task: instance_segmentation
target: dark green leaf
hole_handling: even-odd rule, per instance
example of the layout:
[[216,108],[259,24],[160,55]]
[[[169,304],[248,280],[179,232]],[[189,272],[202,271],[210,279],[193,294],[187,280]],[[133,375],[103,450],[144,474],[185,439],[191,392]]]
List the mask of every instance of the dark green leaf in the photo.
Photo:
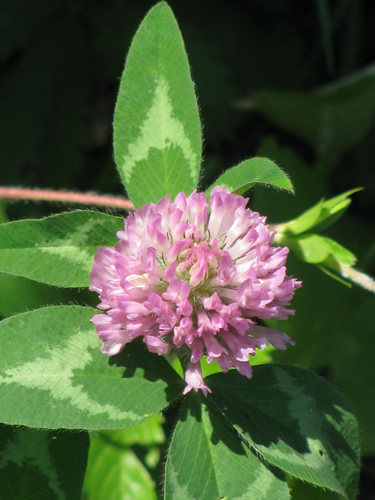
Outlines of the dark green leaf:
[[359,467],[359,437],[355,419],[343,398],[332,390],[326,382],[312,373],[298,368],[283,366],[264,365],[255,367],[253,379],[249,380],[233,371],[226,374],[212,375],[208,380],[213,393],[207,401],[216,406],[241,435],[242,439],[266,460],[293,476],[318,486],[327,488],[338,493],[344,498],[350,497],[357,486]]
[[0,426],[0,500],[24,500],[34,498],[40,500],[80,500],[82,487],[87,460],[89,441],[87,433],[58,432],[54,431],[50,432],[4,426]]
[[115,429],[136,425],[162,409],[182,393],[184,383],[165,360],[154,354],[148,353],[143,345],[136,342],[128,345],[124,351],[115,357],[109,358],[101,353],[99,340],[89,319],[96,313],[95,309],[76,306],[56,306],[14,316],[0,322],[0,336],[2,346],[0,364],[0,421],[9,424],[18,424],[41,428],[100,429]]
[[276,90],[261,90],[253,93],[257,108],[272,122],[301,138],[314,147],[319,155],[334,154],[340,153],[351,148],[361,140],[372,125],[375,111],[375,76],[373,67],[369,67],[366,71],[361,71],[326,88],[311,93]]
[[72,300],[85,300],[89,294],[94,298],[94,295],[89,292],[78,289],[74,290],[68,289],[56,288],[20,277],[0,274],[0,290],[6,290],[7,293],[1,294],[0,307],[0,317],[6,317],[23,312],[56,303],[66,303]]
[[210,411],[204,403],[201,395],[190,394],[185,402],[173,436],[167,460],[165,480],[165,499],[180,498],[188,500],[210,500],[214,498],[242,499],[249,498],[260,500],[285,500],[289,498],[289,492],[282,474],[278,474],[271,470],[250,450],[242,443],[237,433],[232,429],[228,428],[221,415],[214,411]]

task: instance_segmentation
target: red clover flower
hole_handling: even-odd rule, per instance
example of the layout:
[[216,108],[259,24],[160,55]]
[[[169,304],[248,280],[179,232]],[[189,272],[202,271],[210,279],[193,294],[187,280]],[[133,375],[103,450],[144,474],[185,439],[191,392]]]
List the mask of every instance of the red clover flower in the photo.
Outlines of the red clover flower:
[[201,390],[206,396],[210,389],[203,381],[200,362],[203,355],[207,355],[207,362],[216,361],[225,373],[233,366],[249,379],[253,373],[248,357],[270,344],[279,349],[285,349],[287,343],[295,344],[286,334],[257,324],[256,319],[265,320],[271,318],[284,319],[295,312],[287,308],[295,291],[302,283],[291,277],[287,277],[285,264],[289,248],[271,246],[274,233],[267,228],[266,218],[246,208],[247,199],[219,187],[214,187],[208,204],[203,193],[194,192],[189,196],[180,192],[173,203],[168,195],[156,204],[150,203],[131,213],[125,222],[125,229],[117,233],[119,240],[114,248],[99,247],[90,277],[92,283],[90,290],[98,293],[101,301],[97,307],[107,313],[95,315],[92,320],[102,342],[102,352],[110,356],[119,353],[128,343],[141,335],[149,351],[162,355],[176,348],[188,355],[188,363],[185,373],[186,386],[184,393]]

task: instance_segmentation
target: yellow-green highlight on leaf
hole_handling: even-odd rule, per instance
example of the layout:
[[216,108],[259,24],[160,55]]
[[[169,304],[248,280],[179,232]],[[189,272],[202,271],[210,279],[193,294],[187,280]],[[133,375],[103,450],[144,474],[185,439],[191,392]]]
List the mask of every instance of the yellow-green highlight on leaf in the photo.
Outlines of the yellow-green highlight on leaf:
[[325,236],[321,238],[323,238],[326,243],[330,246],[330,254],[334,260],[342,265],[347,266],[352,266],[356,263],[357,259],[355,255],[349,250],[344,247],[334,240]]
[[99,339],[90,320],[97,311],[93,308],[74,306],[52,306],[13,316],[0,322],[0,341],[2,348],[0,355],[0,421],[8,424],[42,428],[95,429],[117,429],[136,425],[162,410],[182,392],[183,383],[164,359],[148,353],[143,345],[128,345],[126,351],[110,359],[101,353]]
[[136,207],[151,202],[156,202],[167,194],[173,199],[177,193],[183,191],[189,193],[197,187],[199,178],[202,149],[201,127],[194,87],[191,77],[189,65],[180,31],[170,7],[164,2],[160,2],[151,9],[141,24],[131,44],[121,82],[114,118],[114,150],[117,167],[129,197]]
[[[50,400],[65,400],[68,407],[73,404],[75,409],[90,413],[93,416],[105,413],[113,420],[117,420],[120,426],[122,421],[129,419],[136,421],[138,416],[130,411],[121,411],[116,406],[108,404],[101,404],[97,401],[92,400],[86,392],[81,384],[74,383],[75,370],[82,370],[93,361],[89,349],[100,349],[100,342],[92,329],[88,327],[88,331],[84,336],[82,330],[70,337],[65,347],[47,347],[44,355],[30,362],[22,363],[5,371],[4,376],[0,376],[0,384],[16,384],[29,390],[38,389],[49,392]],[[67,363],[67,359],[73,362]]]
[[236,166],[229,169],[220,176],[206,191],[207,198],[215,186],[221,186],[226,188],[230,191],[237,194],[242,195],[257,184],[274,187],[280,189],[293,193],[293,186],[289,178],[274,162],[266,158],[256,157],[245,161]]
[[363,188],[354,188],[330,199],[322,200],[296,218],[288,222],[271,226],[276,231],[274,242],[279,245],[284,245],[292,249],[301,260],[309,263],[318,265],[321,270],[333,278],[350,287],[352,282],[366,290],[375,293],[375,280],[366,274],[353,268],[357,260],[356,256],[350,251],[331,238],[317,234],[332,225],[336,220],[342,216],[351,202],[351,195],[361,190]]
[[154,99],[145,119],[140,128],[140,134],[137,138],[134,143],[129,144],[127,153],[123,157],[123,166],[118,167],[124,171],[126,185],[130,182],[133,169],[140,161],[148,159],[149,151],[153,148],[162,150],[167,149],[171,146],[180,148],[189,167],[188,172],[194,184],[198,183],[197,156],[192,149],[191,142],[185,132],[184,124],[174,116],[172,104],[169,94],[169,87],[167,82],[162,76],[159,80],[155,80],[155,88]]

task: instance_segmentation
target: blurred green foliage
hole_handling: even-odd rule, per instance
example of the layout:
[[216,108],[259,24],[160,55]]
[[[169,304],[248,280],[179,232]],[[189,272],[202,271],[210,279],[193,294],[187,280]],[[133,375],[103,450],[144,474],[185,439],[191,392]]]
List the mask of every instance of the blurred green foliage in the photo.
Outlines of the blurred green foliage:
[[[358,257],[358,269],[375,276],[375,84],[375,39],[373,32],[375,5],[371,0],[338,0],[310,2],[259,0],[229,2],[218,0],[180,2],[171,0],[170,4],[178,20],[185,42],[197,89],[205,140],[202,189],[206,188],[228,167],[257,154],[274,160],[293,180],[296,196],[259,187],[250,195],[252,208],[264,213],[272,223],[280,223],[297,217],[324,197],[329,198],[357,186],[363,186],[364,190],[353,195],[353,202],[342,219],[323,234],[340,242]],[[154,2],[117,0],[39,0],[31,3],[20,0],[2,0],[0,8],[0,136],[0,185],[121,193],[121,184],[115,172],[112,148],[112,120],[119,82],[130,41],[142,18]],[[298,343],[276,359],[317,371],[333,383],[350,401],[359,420],[364,456],[375,455],[373,424],[375,417],[373,382],[375,378],[374,351],[374,328],[375,296],[356,288],[349,289],[320,272],[315,266],[300,262],[291,255],[290,272],[304,281],[304,287],[296,295],[293,305],[297,312],[295,317],[278,325]],[[4,316],[49,303],[91,301],[87,293],[48,291],[48,287],[12,278],[2,278],[0,314]],[[1,220],[36,217],[68,210],[67,205],[8,202],[0,205]]]

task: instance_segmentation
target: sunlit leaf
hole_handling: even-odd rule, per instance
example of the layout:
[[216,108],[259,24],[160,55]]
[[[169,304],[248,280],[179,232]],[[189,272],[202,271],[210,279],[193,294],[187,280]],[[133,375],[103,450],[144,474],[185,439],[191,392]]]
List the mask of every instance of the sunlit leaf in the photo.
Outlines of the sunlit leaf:
[[306,262],[314,264],[320,263],[327,259],[331,252],[331,246],[325,239],[325,238],[319,235],[310,233],[306,233],[296,236],[288,235],[284,234],[276,235],[275,240],[277,244],[289,246],[297,255],[300,258]]
[[214,186],[221,186],[226,188],[230,191],[242,195],[255,185],[258,184],[274,187],[288,191],[293,193],[293,186],[288,176],[272,161],[266,158],[257,157],[245,161],[236,166],[231,168],[219,177],[215,182],[206,192],[208,197]]
[[88,210],[86,211],[75,211],[38,220],[26,220],[10,222],[0,225],[0,272],[17,276],[21,276],[51,285],[63,287],[87,287],[90,283],[89,276],[94,260],[94,256],[99,246],[113,246],[117,241],[116,232],[124,227],[124,222],[122,218]]
[[355,188],[351,190],[334,197],[327,200],[322,199],[316,204],[296,218],[288,222],[278,225],[277,229],[282,232],[294,234],[294,235],[303,233],[307,231],[319,232],[329,227],[339,218],[344,214],[351,202],[350,195],[362,189],[360,188]]
[[197,185],[199,177],[201,157],[201,128],[195,94],[183,41],[177,23],[171,10],[166,3],[161,2],[151,9],[136,33],[129,51],[117,101],[114,125],[114,148],[117,167],[128,194],[135,205],[139,206],[152,201],[157,201],[169,193],[173,199],[179,191],[190,193]]
[[298,234],[303,233],[307,231],[316,225],[321,215],[323,209],[324,201],[320,200],[318,203],[303,213],[295,219],[289,222],[279,225],[277,229],[293,234]]
[[37,310],[8,318],[0,323],[1,352],[0,373],[0,421],[9,424],[17,424],[41,428],[100,429],[116,429],[135,425],[156,414],[182,393],[183,382],[165,360],[154,354],[150,354],[141,343],[132,343],[119,355],[109,358],[101,353],[99,340],[93,326],[89,320],[96,313],[95,309],[76,306],[56,306]]

